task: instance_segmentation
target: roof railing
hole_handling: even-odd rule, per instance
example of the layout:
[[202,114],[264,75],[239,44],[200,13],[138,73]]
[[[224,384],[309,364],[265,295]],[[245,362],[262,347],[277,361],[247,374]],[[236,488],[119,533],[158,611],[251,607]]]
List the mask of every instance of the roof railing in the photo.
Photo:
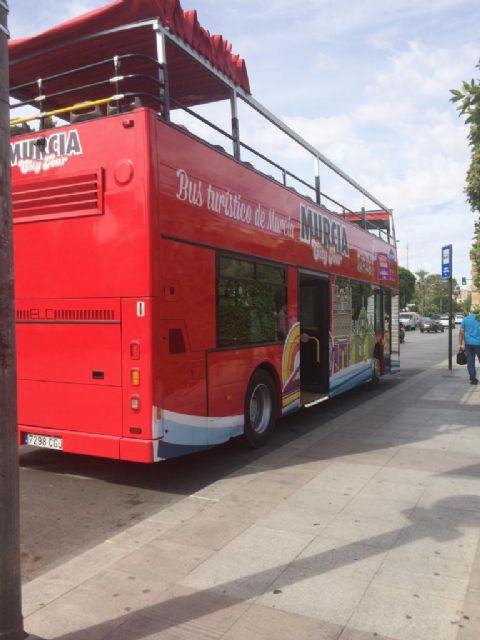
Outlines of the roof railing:
[[[232,155],[241,162],[241,148],[280,172],[282,183],[289,188],[288,179],[293,180],[309,190],[318,206],[322,204],[322,198],[339,208],[341,212],[331,211],[391,244],[394,242],[390,215],[388,229],[352,209],[320,190],[320,163],[325,160],[311,147],[252,99],[240,94],[240,97],[272,124],[280,129],[309,153],[315,152],[316,172],[314,185],[310,183],[248,144],[241,140],[235,94],[231,98],[232,116],[232,131],[228,132],[171,96],[168,89],[168,79],[165,63],[145,54],[123,54],[41,78],[11,88],[12,93],[20,97],[25,90],[35,88],[37,95],[10,105],[11,111],[28,106],[38,108],[38,113],[14,118],[10,121],[13,135],[28,133],[28,123],[38,120],[40,130],[52,127],[51,119],[57,117],[73,122],[125,112],[140,106],[149,106],[168,121],[171,105],[176,107],[223,136],[232,143]],[[79,83],[66,89],[57,88],[63,79],[90,73],[103,67],[106,68],[107,77],[94,82]],[[66,96],[87,95],[113,86],[115,93],[92,100],[84,100],[56,108],[48,108],[49,103],[55,105],[55,101],[65,102]],[[147,63],[156,75],[151,75],[144,70],[121,72],[125,62]],[[345,179],[345,174],[332,165],[332,170]],[[353,180],[346,179],[356,190],[359,186]],[[142,90],[131,89],[136,83],[140,83]],[[152,91],[144,91],[145,85],[152,85]],[[49,85],[54,87],[51,93],[46,92]],[[113,75],[108,74],[108,69],[113,67]],[[127,84],[129,91],[122,90]],[[362,193],[370,195],[360,188]],[[354,219],[358,214],[359,220]]]

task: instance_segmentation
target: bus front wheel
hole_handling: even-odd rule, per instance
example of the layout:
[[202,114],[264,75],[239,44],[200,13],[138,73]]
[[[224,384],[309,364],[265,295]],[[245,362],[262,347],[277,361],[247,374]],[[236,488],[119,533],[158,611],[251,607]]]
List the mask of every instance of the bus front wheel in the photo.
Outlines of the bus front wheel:
[[267,440],[273,431],[275,427],[278,412],[276,387],[272,376],[267,372],[259,368],[253,375],[249,383],[245,399],[244,430],[244,439],[249,447],[253,448],[257,448],[263,445]]

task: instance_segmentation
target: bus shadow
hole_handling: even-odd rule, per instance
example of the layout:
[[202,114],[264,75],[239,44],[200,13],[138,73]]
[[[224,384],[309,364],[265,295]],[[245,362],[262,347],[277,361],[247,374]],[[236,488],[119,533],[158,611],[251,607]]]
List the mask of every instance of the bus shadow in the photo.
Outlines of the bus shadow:
[[[325,437],[332,433],[329,422],[379,397],[405,382],[405,376],[396,375],[372,389],[357,388],[318,406],[282,418],[269,442],[259,450],[248,449],[237,439],[201,452],[149,465],[32,448],[23,446],[20,455],[20,465],[26,468],[58,474],[83,476],[101,481],[185,496],[196,492],[212,483],[232,474],[240,473],[245,467],[247,474],[252,466],[262,466],[263,461],[268,458],[267,468],[275,467],[274,453],[289,444],[293,444],[302,437],[314,431]],[[278,461],[277,466],[284,467],[285,461]]]

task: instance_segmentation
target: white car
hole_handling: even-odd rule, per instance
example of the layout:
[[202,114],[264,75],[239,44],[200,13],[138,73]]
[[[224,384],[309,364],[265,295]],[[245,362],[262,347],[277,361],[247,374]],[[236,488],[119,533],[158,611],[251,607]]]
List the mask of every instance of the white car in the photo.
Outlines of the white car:
[[442,315],[439,320],[440,324],[446,328],[450,327],[449,326],[449,315]]
[[465,316],[461,313],[456,313],[454,319],[454,321],[455,325],[460,324],[463,320]]
[[401,312],[399,316],[400,321],[403,325],[406,331],[415,330],[417,326],[418,322],[418,314],[411,312]]

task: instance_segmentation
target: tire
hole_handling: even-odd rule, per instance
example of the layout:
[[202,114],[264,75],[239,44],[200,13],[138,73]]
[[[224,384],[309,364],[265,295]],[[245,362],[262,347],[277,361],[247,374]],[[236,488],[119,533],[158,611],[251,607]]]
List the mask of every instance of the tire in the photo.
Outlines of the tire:
[[419,330],[422,332],[420,333],[424,333],[424,329]]
[[278,407],[276,386],[271,375],[262,369],[257,369],[251,378],[249,382],[245,399],[244,412],[244,441],[251,448],[257,448],[262,446],[268,439],[274,430],[278,415]]

